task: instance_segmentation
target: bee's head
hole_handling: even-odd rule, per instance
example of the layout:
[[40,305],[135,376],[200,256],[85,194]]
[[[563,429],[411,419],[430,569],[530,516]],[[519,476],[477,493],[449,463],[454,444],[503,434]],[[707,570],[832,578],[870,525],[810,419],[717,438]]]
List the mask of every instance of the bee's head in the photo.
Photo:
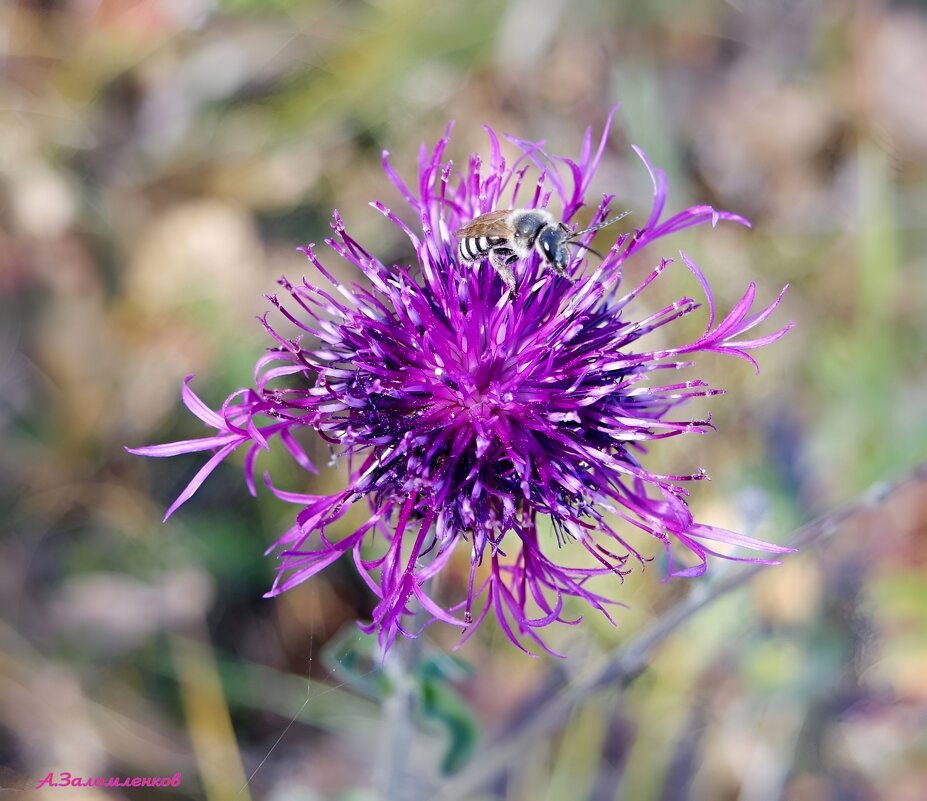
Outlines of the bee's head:
[[561,224],[547,226],[538,234],[536,246],[542,256],[555,272],[559,274],[565,273],[569,262],[569,251],[566,244],[571,233]]

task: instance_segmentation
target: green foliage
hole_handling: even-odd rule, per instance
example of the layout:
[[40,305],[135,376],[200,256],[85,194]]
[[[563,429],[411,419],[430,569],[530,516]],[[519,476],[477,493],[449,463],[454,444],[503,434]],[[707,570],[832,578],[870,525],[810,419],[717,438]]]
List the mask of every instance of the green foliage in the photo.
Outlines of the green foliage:
[[457,693],[446,683],[422,676],[420,686],[421,714],[425,721],[436,723],[444,730],[448,738],[448,745],[440,767],[444,774],[451,774],[460,769],[469,759],[473,752],[478,738],[479,728],[472,711]]

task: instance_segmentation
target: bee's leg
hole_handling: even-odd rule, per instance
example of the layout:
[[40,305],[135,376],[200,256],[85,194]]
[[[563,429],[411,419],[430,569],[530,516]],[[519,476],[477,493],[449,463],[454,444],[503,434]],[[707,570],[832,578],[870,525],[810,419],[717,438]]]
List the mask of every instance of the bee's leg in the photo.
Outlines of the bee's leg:
[[510,249],[506,248],[496,248],[490,251],[489,258],[492,265],[503,280],[507,287],[512,300],[517,299],[517,290],[515,277],[511,265],[518,260],[518,256]]
[[558,268],[552,263],[550,263],[549,266],[550,271],[554,273],[558,277],[565,279],[571,283],[575,283],[577,279],[571,276],[566,269],[562,269]]

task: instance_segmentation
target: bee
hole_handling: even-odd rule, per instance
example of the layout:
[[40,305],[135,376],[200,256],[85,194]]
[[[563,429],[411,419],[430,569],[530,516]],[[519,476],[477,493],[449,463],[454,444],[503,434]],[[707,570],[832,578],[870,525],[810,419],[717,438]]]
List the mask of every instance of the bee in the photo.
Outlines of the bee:
[[502,278],[512,298],[518,297],[512,264],[527,257],[536,249],[544,261],[558,276],[565,276],[569,260],[568,245],[584,247],[574,239],[582,235],[608,226],[628,215],[627,211],[597,225],[578,231],[572,231],[566,224],[557,221],[551,213],[543,209],[512,209],[489,212],[478,217],[453,233],[459,240],[459,256],[465,262],[477,262],[486,256]]

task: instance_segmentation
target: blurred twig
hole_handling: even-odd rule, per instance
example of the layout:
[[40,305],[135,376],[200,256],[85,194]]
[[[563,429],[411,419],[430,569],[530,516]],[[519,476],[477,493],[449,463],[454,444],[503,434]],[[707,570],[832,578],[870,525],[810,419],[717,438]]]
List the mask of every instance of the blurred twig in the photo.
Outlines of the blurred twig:
[[[422,659],[424,639],[419,637],[408,639],[399,636],[390,651],[384,655],[384,669],[390,684],[389,693],[384,699],[379,748],[374,773],[374,785],[377,798],[381,801],[398,801],[407,785],[405,774],[415,732],[415,715],[419,700],[417,671]],[[419,610],[419,604],[413,600],[408,607],[416,614]],[[414,613],[408,625],[415,621]]]
[[[573,708],[602,688],[623,689],[645,670],[656,647],[699,611],[747,583],[763,569],[763,565],[749,565],[712,584],[701,584],[683,601],[670,609],[634,639],[614,651],[589,673],[561,683],[561,688],[552,690],[549,701],[538,705],[514,727],[502,733],[478,752],[463,771],[443,785],[433,797],[446,801],[468,798],[511,765],[519,764],[522,755],[538,740],[567,719]],[[902,488],[927,481],[927,463],[922,463],[895,481],[877,483],[856,499],[800,527],[787,541],[791,547],[801,547],[826,541],[839,531],[848,520],[879,508]]]
[[412,674],[420,647],[420,640],[398,642],[386,657],[384,666],[392,686],[383,703],[383,720],[380,746],[375,769],[374,780],[378,797],[384,801],[395,801],[403,784],[403,778],[414,732],[413,718],[416,692],[415,678]]
[[225,695],[211,646],[175,634],[170,640],[185,713],[201,778],[205,787],[205,796],[210,801],[234,798],[250,801],[251,797]]

